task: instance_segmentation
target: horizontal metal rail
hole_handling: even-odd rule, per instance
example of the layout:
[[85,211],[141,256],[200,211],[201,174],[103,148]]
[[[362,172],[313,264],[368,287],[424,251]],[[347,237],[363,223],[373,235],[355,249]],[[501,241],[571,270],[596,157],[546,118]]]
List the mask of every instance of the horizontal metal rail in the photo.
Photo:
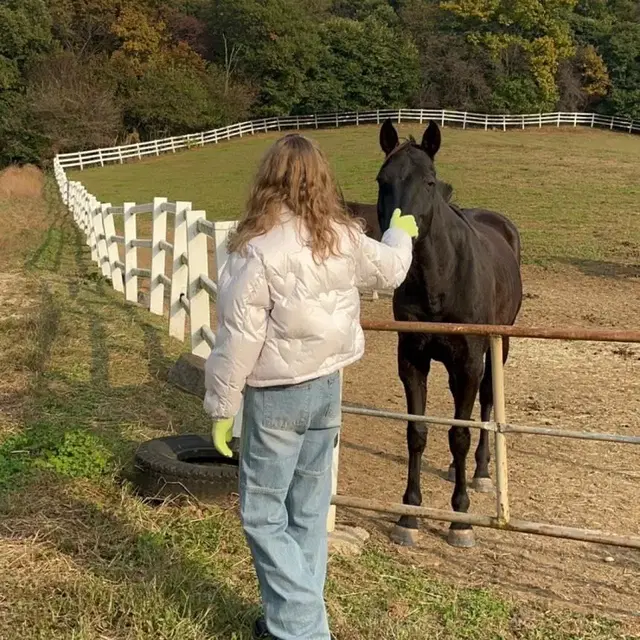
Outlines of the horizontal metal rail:
[[179,298],[179,302],[182,307],[187,313],[188,314],[190,314],[190,302],[186,297],[184,294],[181,294]]
[[534,426],[528,426],[509,424],[497,424],[493,421],[484,422],[468,420],[449,419],[440,417],[418,415],[346,404],[342,404],[342,413],[403,421],[422,422],[435,426],[452,427],[465,427],[506,434],[513,433],[598,441],[602,441],[640,445],[640,436],[635,436],[583,431],[577,431]]
[[114,266],[124,271],[125,269],[126,268],[124,263],[119,260],[117,260],[114,262]]
[[188,266],[188,256],[186,252],[183,252],[180,256],[180,263],[183,265]]
[[423,422],[438,426],[455,427],[465,427],[490,431],[496,431],[496,426],[494,422],[482,422],[470,420],[450,419],[440,417],[426,416],[377,409],[366,407],[359,407],[354,405],[342,404],[342,413],[405,421]]
[[173,214],[176,214],[176,203],[174,202],[165,202],[160,205],[160,207],[161,211]]
[[206,219],[199,219],[197,222],[197,227],[198,231],[212,238],[214,237],[214,224]]
[[497,517],[441,510],[427,507],[391,503],[377,500],[338,495],[333,495],[331,503],[336,506],[347,507],[396,515],[405,515],[447,522],[465,523],[475,526],[582,541],[640,549],[640,537],[631,535],[611,534],[597,530],[577,528],[515,519],[511,519],[507,522],[501,521]]
[[157,278],[159,282],[167,286],[171,286],[171,279],[167,276],[164,274],[159,274]]
[[403,333],[417,333],[451,335],[464,335],[487,336],[497,335],[507,337],[558,340],[608,342],[640,343],[640,331],[603,329],[594,330],[578,328],[564,329],[502,325],[486,325],[391,321],[368,321],[362,323],[362,329],[373,331],[385,331]]
[[112,235],[110,239],[110,241],[118,244],[124,245],[124,237],[122,236],[116,235]]
[[605,433],[581,431],[576,431],[560,429],[553,429],[542,427],[505,424],[499,426],[499,431],[506,434],[511,433],[557,437],[572,439],[613,442],[618,443],[640,445],[640,436],[634,436]]
[[158,244],[160,249],[163,250],[172,252],[174,247],[173,244],[170,243],[164,240],[160,240]]
[[113,215],[123,215],[124,213],[124,207],[122,206],[112,206],[107,208],[107,213]]
[[134,268],[130,270],[133,276],[135,276],[149,278],[151,277],[151,271],[148,269],[138,268]]
[[211,297],[215,298],[217,295],[217,284],[213,281],[207,276],[202,273],[199,278],[200,287],[206,291]]

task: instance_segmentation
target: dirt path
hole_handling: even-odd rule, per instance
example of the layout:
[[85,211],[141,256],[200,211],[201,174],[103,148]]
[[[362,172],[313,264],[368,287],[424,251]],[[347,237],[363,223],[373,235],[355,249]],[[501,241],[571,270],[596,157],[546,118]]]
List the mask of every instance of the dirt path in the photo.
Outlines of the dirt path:
[[[445,526],[428,521],[417,547],[408,550],[389,546],[409,561],[466,584],[494,586],[527,599],[533,597],[602,613],[637,616],[632,626],[640,628],[640,552],[533,536],[476,529],[477,547],[466,551],[451,549],[444,540]],[[507,415],[515,423],[640,434],[640,347],[609,344],[514,340],[507,370]],[[510,493],[513,517],[627,533],[640,533],[640,452],[637,447],[532,436],[509,436]],[[637,328],[640,303],[640,279],[632,277],[591,277],[575,269],[553,272],[529,267],[525,271],[526,297],[519,324],[589,326]],[[399,502],[404,492],[407,457],[403,423],[345,415],[339,489],[341,493]],[[345,373],[345,401],[404,411],[404,395],[395,370],[396,337],[392,334],[368,333],[366,358]],[[445,431],[432,428],[423,467],[423,504],[448,510],[452,487],[442,476],[450,460]],[[430,377],[428,412],[434,415],[453,415],[443,367],[436,364]],[[393,519],[341,509],[339,520],[359,522],[385,536]],[[370,319],[391,318],[390,301],[363,302],[363,316]],[[471,493],[473,513],[492,513],[495,496]]]

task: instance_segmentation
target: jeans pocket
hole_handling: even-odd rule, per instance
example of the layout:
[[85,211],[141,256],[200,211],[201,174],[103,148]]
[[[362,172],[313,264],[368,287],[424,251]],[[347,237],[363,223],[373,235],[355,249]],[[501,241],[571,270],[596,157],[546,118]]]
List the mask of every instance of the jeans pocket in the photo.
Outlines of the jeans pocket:
[[280,430],[293,431],[299,434],[304,434],[308,428],[310,419],[311,385],[307,383],[299,385],[276,387],[268,387],[260,390],[262,397],[262,424],[267,428]]

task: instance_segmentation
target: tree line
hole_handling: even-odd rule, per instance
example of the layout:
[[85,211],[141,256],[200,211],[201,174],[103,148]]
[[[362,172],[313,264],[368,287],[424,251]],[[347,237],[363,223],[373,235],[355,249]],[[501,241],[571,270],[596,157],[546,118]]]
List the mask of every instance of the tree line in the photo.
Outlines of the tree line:
[[635,0],[0,0],[0,164],[32,162],[40,163],[57,153],[206,130],[248,117],[407,106],[501,113],[590,110],[640,119],[640,3]]

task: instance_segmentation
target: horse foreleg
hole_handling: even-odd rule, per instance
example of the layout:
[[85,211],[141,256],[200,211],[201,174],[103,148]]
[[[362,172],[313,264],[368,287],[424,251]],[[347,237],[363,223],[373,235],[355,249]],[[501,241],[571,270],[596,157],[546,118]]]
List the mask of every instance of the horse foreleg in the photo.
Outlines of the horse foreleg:
[[[471,439],[469,427],[452,427],[449,431],[449,444],[454,463],[455,473],[455,485],[451,503],[453,510],[457,512],[466,513],[470,505],[467,489],[466,472],[466,460],[470,446]],[[478,390],[482,373],[481,363],[479,367],[467,366],[450,375],[450,385],[454,398],[456,419],[470,420]],[[471,525],[463,523],[454,523],[450,526],[448,541],[452,546],[461,547],[470,547],[474,545],[474,537]]]
[[[421,506],[422,498],[420,486],[422,456],[426,446],[427,438],[427,428],[425,422],[408,422],[407,429],[407,440],[409,457],[407,486],[403,499],[403,503],[408,505]],[[426,406],[427,381],[430,365],[429,359],[420,363],[419,367],[402,355],[402,341],[398,350],[399,374],[405,390],[408,413],[416,415],[424,415]],[[391,536],[394,542],[404,545],[414,545],[417,537],[418,522],[416,517],[410,516],[401,516]],[[416,361],[414,352],[412,360]]]
[[[490,453],[489,432],[481,429],[478,445],[475,454],[476,467],[473,479],[471,485],[474,490],[480,493],[490,493],[493,489],[493,483],[491,479],[489,468],[490,458]],[[480,386],[481,421],[486,422],[490,421],[493,407],[493,393],[492,384],[491,361],[490,355],[488,352],[486,357],[484,374]]]

